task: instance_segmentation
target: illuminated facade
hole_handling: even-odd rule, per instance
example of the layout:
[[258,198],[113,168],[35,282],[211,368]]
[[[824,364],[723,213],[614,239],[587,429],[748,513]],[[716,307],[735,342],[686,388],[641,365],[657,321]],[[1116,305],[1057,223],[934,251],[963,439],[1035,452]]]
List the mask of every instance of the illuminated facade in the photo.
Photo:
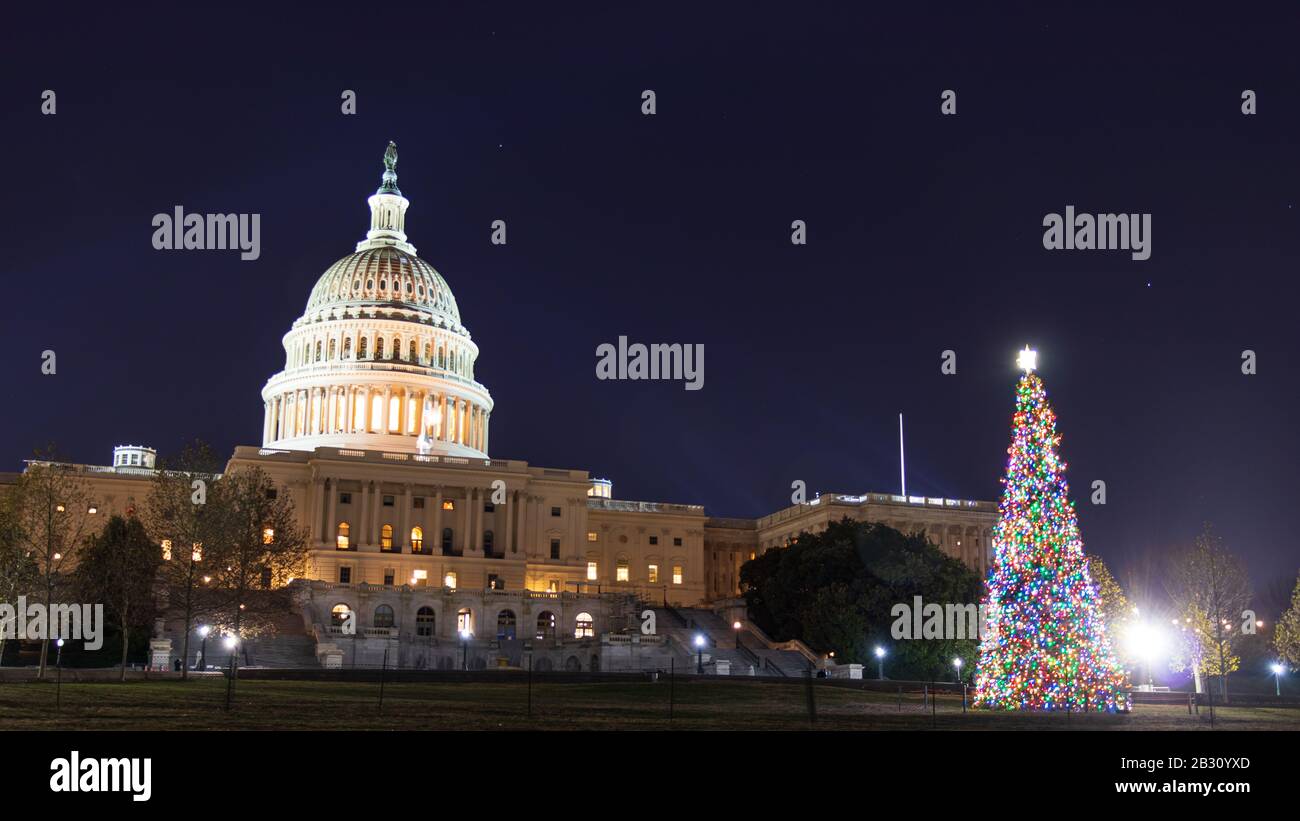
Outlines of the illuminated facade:
[[[830,495],[756,519],[708,519],[702,506],[618,500],[611,483],[580,470],[541,468],[516,460],[489,457],[492,395],[473,375],[479,353],[445,279],[408,243],[404,220],[410,203],[397,188],[395,149],[390,145],[382,187],[370,197],[371,227],[354,251],[329,267],[313,288],[304,311],[283,338],[286,365],[263,386],[264,420],[261,445],[236,448],[227,470],[254,465],[268,472],[292,499],[312,548],[303,603],[304,623],[315,636],[322,663],[334,663],[349,650],[340,639],[339,612],[356,612],[362,633],[349,646],[366,659],[388,639],[404,637],[415,643],[403,651],[412,666],[445,667],[449,652],[420,651],[420,640],[455,644],[467,630],[477,641],[550,635],[557,641],[599,642],[600,636],[633,628],[639,603],[735,608],[740,566],[754,555],[846,515],[927,533],[942,549],[982,573],[990,560],[989,535],[997,515],[994,503],[870,495]],[[132,446],[119,449],[110,467],[81,466],[102,514],[124,513],[145,502],[154,452]],[[558,652],[547,664],[591,669],[593,652]]]

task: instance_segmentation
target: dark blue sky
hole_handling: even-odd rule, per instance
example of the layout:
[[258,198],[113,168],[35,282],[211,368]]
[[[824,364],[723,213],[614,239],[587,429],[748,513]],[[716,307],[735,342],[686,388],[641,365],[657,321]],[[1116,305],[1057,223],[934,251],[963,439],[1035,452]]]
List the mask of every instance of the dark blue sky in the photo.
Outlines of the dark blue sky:
[[[1294,283],[1300,246],[1300,85],[1291,19],[1107,12],[1090,3],[1057,12],[827,10],[772,6],[511,11],[498,5],[443,13],[391,4],[293,12],[225,7],[196,15],[170,3],[143,15],[114,10],[13,20],[0,51],[4,181],[0,376],[10,392],[0,464],[14,470],[35,445],[54,440],[71,459],[105,463],[115,442],[145,442],[167,453],[195,436],[224,449],[260,441],[263,382],[284,364],[280,342],[320,274],[363,236],[386,142],[397,141],[411,240],[448,281],[481,351],[476,374],[493,392],[492,455],[608,475],[621,498],[704,503],[712,515],[758,515],[787,504],[793,479],[824,491],[897,491],[896,413],[907,414],[910,491],[995,500],[1010,432],[1016,349],[1034,344],[1060,424],[1086,545],[1128,578],[1159,593],[1160,557],[1211,519],[1249,563],[1259,588],[1293,578],[1300,560],[1294,536],[1297,374]],[[1041,219],[1071,203],[1081,210],[1152,213],[1153,257],[1043,251]],[[595,348],[622,333],[635,341],[704,343],[706,387],[595,380]],[[262,214],[262,256],[152,250],[150,218],[179,204],[192,211]],[[1095,508],[1085,494],[1093,478],[1108,482],[1108,505]],[[938,115],[940,91],[958,91],[958,116]],[[1243,88],[1259,92],[1259,115],[1239,114]],[[489,223],[507,220],[509,245],[489,244]],[[791,220],[808,222],[809,245],[789,244]],[[39,374],[41,350],[58,352],[58,376]],[[1259,375],[1241,376],[1240,352],[1258,351]],[[339,114],[341,90],[357,91],[359,115]],[[40,92],[57,91],[58,115],[40,115]],[[657,91],[658,115],[640,115],[640,92]],[[940,375],[942,350],[958,352],[958,375]]]

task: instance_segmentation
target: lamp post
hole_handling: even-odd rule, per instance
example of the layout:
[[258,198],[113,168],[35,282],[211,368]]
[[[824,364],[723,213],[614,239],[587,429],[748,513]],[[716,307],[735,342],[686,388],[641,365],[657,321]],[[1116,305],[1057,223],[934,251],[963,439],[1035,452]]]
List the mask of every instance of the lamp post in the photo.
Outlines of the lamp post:
[[953,659],[953,664],[956,670],[957,682],[959,685],[962,681],[961,676],[961,670],[963,663],[962,659],[959,657]]
[[1273,672],[1275,679],[1275,695],[1280,696],[1280,676],[1285,670],[1285,666],[1276,662],[1271,665],[1271,671]]
[[468,671],[467,656],[468,644],[472,636],[471,632],[467,629],[464,629],[459,633],[462,640],[462,648],[463,652],[462,657],[462,669]]
[[733,623],[732,627],[735,632],[735,645],[736,649],[741,649],[741,631],[743,627],[742,623],[738,620]]
[[883,659],[887,653],[882,646],[876,646],[874,649],[874,653],[878,661],[878,680],[883,680]]
[[233,635],[228,635],[225,639],[225,645],[229,652],[229,667],[228,682],[225,707],[226,711],[230,710],[231,706],[235,676],[237,675],[237,665],[236,650],[238,646],[238,638]]
[[198,668],[201,671],[206,670],[206,640],[211,630],[210,626],[206,625],[200,625],[198,632],[201,638],[200,657]]
[[702,658],[703,650],[705,643],[705,639],[703,634],[697,634],[694,640],[697,650],[697,674],[702,675],[704,672]]
[[61,654],[64,643],[64,638],[59,638],[56,643],[57,647],[56,656],[56,712],[61,708]]

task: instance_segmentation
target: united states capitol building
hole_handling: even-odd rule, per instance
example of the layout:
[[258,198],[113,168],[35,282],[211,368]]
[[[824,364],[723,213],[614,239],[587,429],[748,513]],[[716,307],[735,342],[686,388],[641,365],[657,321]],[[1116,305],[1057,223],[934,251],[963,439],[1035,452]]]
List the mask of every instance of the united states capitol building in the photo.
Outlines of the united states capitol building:
[[[608,670],[697,665],[703,642],[710,672],[791,675],[815,659],[798,642],[778,644],[748,622],[739,590],[739,568],[747,560],[845,516],[924,533],[938,547],[984,575],[992,561],[991,533],[997,514],[995,503],[874,493],[830,494],[753,519],[710,518],[702,504],[620,500],[611,482],[579,469],[540,467],[523,460],[490,456],[494,400],[474,369],[480,353],[444,276],[418,255],[405,230],[409,202],[397,187],[396,153],[391,144],[381,186],[369,199],[370,227],[353,251],[325,269],[284,338],[285,366],[261,388],[264,416],[260,446],[236,447],[227,467],[260,466],[290,495],[312,546],[306,580],[298,580],[302,630],[250,649],[246,664],[378,664],[386,649],[390,664],[426,668],[521,666],[526,659],[537,669]],[[100,514],[121,514],[142,505],[149,492],[156,454],[145,446],[121,446],[109,466],[80,466]],[[154,647],[181,647],[179,628],[168,624]],[[654,632],[646,630],[646,610],[654,614]]]

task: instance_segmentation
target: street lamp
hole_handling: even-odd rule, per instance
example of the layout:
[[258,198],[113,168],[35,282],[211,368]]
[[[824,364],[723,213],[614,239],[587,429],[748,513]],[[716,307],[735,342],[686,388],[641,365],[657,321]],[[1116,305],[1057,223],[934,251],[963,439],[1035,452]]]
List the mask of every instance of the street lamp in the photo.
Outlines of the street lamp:
[[1285,666],[1276,662],[1271,665],[1271,670],[1275,677],[1275,694],[1280,697],[1280,677],[1285,671]]
[[61,708],[61,654],[65,641],[63,638],[59,638],[56,643],[57,647],[56,656],[56,712]]
[[1148,681],[1146,687],[1147,691],[1153,688],[1152,667],[1153,662],[1160,658],[1165,649],[1166,637],[1163,632],[1154,625],[1140,622],[1136,622],[1128,629],[1127,640],[1130,653],[1145,662]]
[[741,631],[743,627],[742,623],[738,620],[733,623],[732,627],[735,632],[736,649],[741,649]]
[[953,664],[956,670],[957,680],[958,683],[961,683],[961,670],[963,662],[961,658],[958,657],[953,659]]
[[459,633],[462,640],[463,655],[462,658],[462,669],[468,671],[467,658],[468,643],[472,637],[472,634],[469,629],[464,629]]
[[206,670],[206,640],[212,628],[207,625],[201,625],[198,630],[201,640],[200,656],[199,671]]
[[705,644],[705,638],[703,634],[696,634],[694,641],[697,648],[697,674],[703,674],[704,672],[702,659],[703,651]]
[[883,681],[883,658],[885,657],[886,653],[885,649],[881,646],[877,646],[873,649],[878,661],[878,679]]

